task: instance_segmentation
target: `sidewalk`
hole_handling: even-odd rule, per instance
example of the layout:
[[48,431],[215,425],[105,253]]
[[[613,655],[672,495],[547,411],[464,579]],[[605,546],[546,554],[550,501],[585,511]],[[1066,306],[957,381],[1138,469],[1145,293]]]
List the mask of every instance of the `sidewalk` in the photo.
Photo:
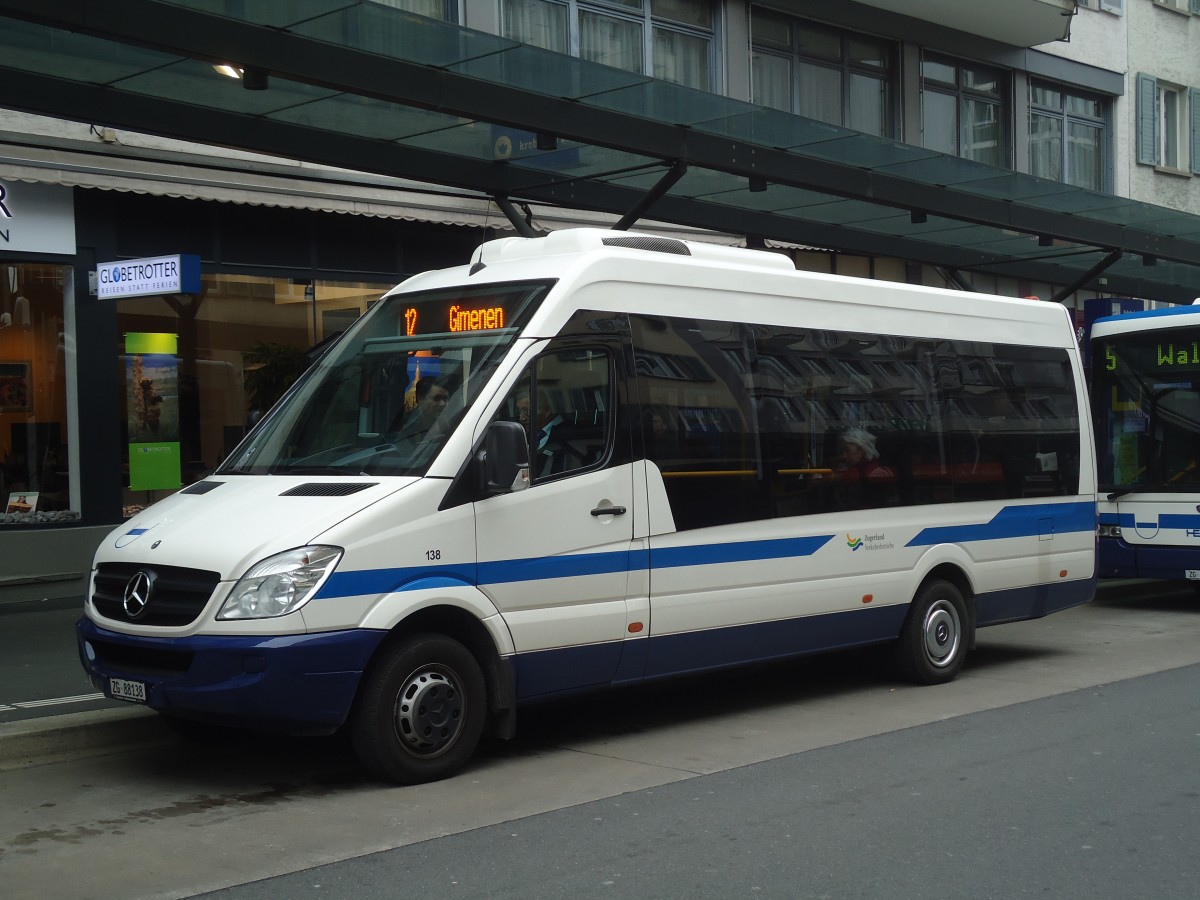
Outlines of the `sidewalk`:
[[[68,712],[10,722],[0,723],[0,771],[23,768],[90,756],[102,756],[177,740],[177,736],[154,711],[141,706],[104,700],[110,707],[82,712]],[[1100,584],[1096,600],[1113,602],[1126,598],[1150,597],[1162,593],[1179,593],[1181,585],[1140,581],[1107,581]],[[60,645],[47,661],[47,665],[70,664],[73,673],[83,674],[75,655],[72,632],[68,655]]]

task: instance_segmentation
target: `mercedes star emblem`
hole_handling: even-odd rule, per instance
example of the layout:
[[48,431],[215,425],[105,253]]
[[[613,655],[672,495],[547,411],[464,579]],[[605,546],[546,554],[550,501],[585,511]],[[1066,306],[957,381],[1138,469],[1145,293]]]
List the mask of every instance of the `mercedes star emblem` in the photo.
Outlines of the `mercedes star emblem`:
[[152,576],[144,570],[139,570],[126,585],[123,596],[123,608],[129,619],[135,619],[143,613],[150,599],[152,587]]

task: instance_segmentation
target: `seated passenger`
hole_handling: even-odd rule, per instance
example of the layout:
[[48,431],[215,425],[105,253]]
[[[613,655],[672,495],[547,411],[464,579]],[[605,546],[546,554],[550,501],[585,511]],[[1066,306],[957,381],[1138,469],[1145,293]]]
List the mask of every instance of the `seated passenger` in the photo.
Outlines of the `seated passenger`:
[[852,428],[840,435],[840,452],[841,460],[836,470],[839,477],[845,481],[861,481],[869,479],[893,479],[895,473],[880,463],[874,435],[864,429]]

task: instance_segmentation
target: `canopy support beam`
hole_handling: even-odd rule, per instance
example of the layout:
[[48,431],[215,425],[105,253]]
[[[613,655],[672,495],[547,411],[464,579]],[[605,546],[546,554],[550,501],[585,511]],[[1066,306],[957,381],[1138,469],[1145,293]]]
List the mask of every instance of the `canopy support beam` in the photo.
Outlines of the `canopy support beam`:
[[505,194],[495,194],[492,198],[498,208],[502,211],[521,237],[531,238],[541,236],[532,226],[528,216],[523,216]]
[[1121,260],[1123,256],[1123,251],[1118,249],[1112,251],[1102,260],[1086,273],[1071,284],[1065,286],[1055,293],[1051,298],[1053,302],[1061,303],[1112,266]]
[[640,219],[642,215],[676,183],[686,174],[688,168],[687,163],[681,160],[676,160],[655,186],[648,191],[619,221],[612,226],[612,230],[622,231],[627,230]]

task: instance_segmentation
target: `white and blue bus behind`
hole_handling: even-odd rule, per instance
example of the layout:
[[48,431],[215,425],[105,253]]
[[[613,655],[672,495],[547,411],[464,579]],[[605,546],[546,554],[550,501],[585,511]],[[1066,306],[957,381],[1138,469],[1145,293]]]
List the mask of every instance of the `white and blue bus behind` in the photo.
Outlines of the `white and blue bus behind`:
[[781,255],[587,229],[485,243],[466,267],[417,275],[388,294],[331,348],[216,471],[118,528],[98,551],[78,640],[84,666],[107,695],[146,704],[173,719],[316,733],[347,727],[364,766],[384,778],[410,783],[444,777],[465,764],[483,733],[511,734],[518,705],[583,691],[865,644],[890,644],[903,674],[923,684],[949,681],[962,667],[977,627],[1040,616],[1091,600],[1095,583],[1095,468],[1079,353],[1067,313],[1057,305],[802,273]]
[[1091,330],[1091,385],[1097,446],[1100,518],[1099,575],[1105,577],[1200,581],[1200,305],[1167,308],[1098,319]]

